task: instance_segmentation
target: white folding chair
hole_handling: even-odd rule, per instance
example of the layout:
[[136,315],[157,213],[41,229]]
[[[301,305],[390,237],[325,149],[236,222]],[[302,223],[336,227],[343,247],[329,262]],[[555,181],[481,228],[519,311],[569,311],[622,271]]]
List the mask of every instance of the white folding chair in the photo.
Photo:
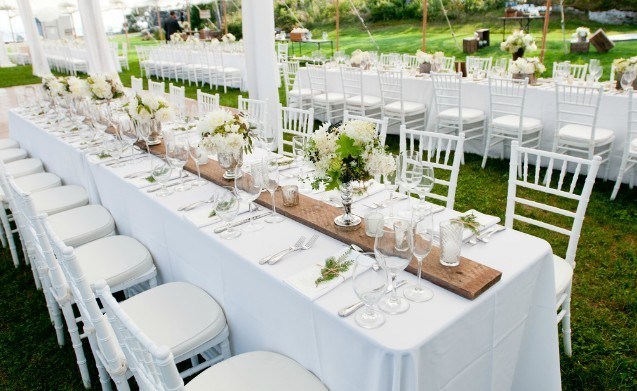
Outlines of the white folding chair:
[[165,83],[163,82],[155,82],[150,79],[148,79],[148,91],[152,94],[156,96],[161,98],[165,97]]
[[482,164],[482,169],[486,166],[489,150],[498,144],[502,142],[502,151],[501,158],[504,159],[505,147],[505,142],[516,140],[521,147],[539,148],[543,129],[542,121],[536,118],[524,116],[525,103],[528,79],[517,79],[489,77],[489,92],[490,116],[485,143],[485,147]]
[[[624,149],[617,179],[611,196],[611,200],[614,200],[617,194],[625,174],[632,170],[634,170],[637,165],[637,100],[634,95],[634,92],[631,88],[628,92],[628,109],[627,138],[624,144]],[[636,169],[630,179],[629,185],[631,189],[633,188],[635,176],[637,176],[637,171]]]
[[309,137],[313,133],[314,111],[312,108],[307,110],[301,109],[284,107],[279,104],[280,116],[280,120],[277,138],[278,146],[277,152],[281,155],[293,157],[292,146],[292,138],[295,136]]
[[391,121],[397,122],[410,128],[426,130],[428,108],[424,103],[405,100],[403,96],[403,70],[382,70],[378,69],[378,75],[381,93],[381,117],[388,117],[391,127]]
[[458,136],[418,130],[408,129],[404,126],[400,126],[400,138],[399,145],[401,153],[405,151],[417,151],[421,157],[423,161],[430,165],[435,170],[434,187],[427,197],[443,202],[446,208],[450,209],[454,208],[456,191],[461,159],[463,154],[464,140],[464,134],[462,133]]
[[[570,307],[572,284],[576,252],[585,215],[590,196],[601,161],[600,157],[596,156],[591,160],[556,153],[520,147],[515,140],[512,144],[509,175],[505,226],[511,230],[516,220],[520,222],[568,236],[569,240],[565,258],[553,255],[555,279],[557,323],[562,322],[562,327],[564,350],[568,356],[572,356],[570,321]],[[553,198],[557,197],[576,202],[578,206],[565,209],[559,207],[553,202],[549,205],[544,203],[546,199],[544,195],[548,195]],[[564,219],[572,219],[572,224],[569,229],[554,224],[557,217]],[[542,182],[541,166],[547,167],[545,176],[546,180]],[[570,165],[573,169],[574,174],[566,174]],[[578,180],[587,172],[583,184]],[[518,176],[518,166],[521,166],[521,172]],[[544,221],[540,220],[540,216],[546,217]]]
[[208,113],[219,109],[220,105],[220,99],[219,94],[214,94],[203,93],[199,88],[197,91],[197,101],[198,113],[199,117],[202,117]]
[[169,101],[175,110],[177,114],[184,114],[186,106],[185,95],[185,86],[180,87],[172,85],[174,84],[170,82],[169,87]]
[[312,93],[311,100],[315,115],[319,116],[328,122],[333,123],[337,122],[342,119],[342,115],[344,108],[345,97],[342,92],[330,92],[328,88],[327,79],[327,70],[325,66],[319,65],[307,64],[306,68],[309,75],[310,87]]
[[374,123],[376,127],[376,133],[381,145],[385,146],[388,127],[388,118],[383,118],[382,120],[374,118],[362,116],[350,113],[346,110],[343,117],[343,122],[345,123],[349,121],[362,121]]
[[603,92],[603,87],[597,87],[577,86],[557,83],[555,87],[556,97],[556,125],[552,152],[582,155],[589,159],[596,155],[602,157],[602,164],[606,164],[604,178],[607,180],[610,166],[609,161],[615,138],[615,134],[613,130],[597,127],[598,114]]
[[366,95],[363,80],[363,73],[362,69],[356,67],[342,66],[340,68],[342,86],[345,95],[344,110],[354,114],[359,115],[364,117],[369,116],[380,116],[380,108],[382,101],[380,97],[368,94]]
[[131,75],[131,87],[132,91],[138,94],[142,94],[144,90],[143,85],[143,79],[141,78],[136,78],[135,76]]
[[259,133],[265,130],[267,126],[267,112],[268,102],[263,100],[250,99],[244,98],[239,94],[238,101],[238,110],[243,113],[244,117],[253,128]]
[[306,109],[311,107],[311,103],[312,91],[309,85],[305,88],[302,84],[303,79],[299,74],[299,61],[284,61],[282,64],[286,98],[286,105],[289,107],[296,107],[302,109]]

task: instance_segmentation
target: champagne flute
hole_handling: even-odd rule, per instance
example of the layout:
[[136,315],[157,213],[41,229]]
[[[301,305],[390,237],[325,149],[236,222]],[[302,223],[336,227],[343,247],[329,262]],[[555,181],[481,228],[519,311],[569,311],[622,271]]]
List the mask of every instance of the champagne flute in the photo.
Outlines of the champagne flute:
[[365,305],[364,309],[356,313],[355,320],[359,326],[370,329],[378,327],[385,323],[385,318],[382,313],[375,310],[374,305],[382,298],[386,291],[387,283],[387,273],[385,269],[371,270],[376,264],[375,259],[371,257],[374,253],[364,253],[358,255],[354,262],[353,268],[352,281],[354,292]]
[[201,179],[200,166],[201,164],[205,164],[207,161],[207,154],[204,148],[200,146],[201,139],[199,133],[190,133],[187,139],[187,144],[190,157],[192,158],[196,166],[198,178],[197,180],[191,182],[193,186],[202,186],[206,184],[206,181]]
[[279,176],[278,156],[271,156],[263,159],[262,167],[261,168],[264,188],[270,192],[272,201],[272,206],[273,210],[272,214],[265,218],[265,222],[274,224],[283,221],[283,217],[276,212],[275,199],[274,195],[277,188],[278,188]]
[[433,235],[433,214],[430,208],[426,210],[418,210],[414,211],[412,216],[413,236],[413,254],[418,262],[418,266],[417,283],[410,286],[403,291],[404,296],[409,300],[415,302],[422,302],[430,300],[433,296],[433,291],[427,288],[422,288],[421,276],[423,260],[428,256],[432,249]]
[[378,307],[384,312],[391,314],[399,314],[408,310],[409,306],[408,301],[397,295],[395,282],[398,272],[404,270],[411,260],[413,255],[413,232],[411,228],[411,221],[404,219],[393,219],[391,226],[384,226],[375,240],[374,251],[379,264],[388,272],[391,278],[391,282],[392,292],[390,296],[383,299],[379,302]]
[[[218,197],[215,209],[216,215],[220,217],[224,222],[229,223],[237,216],[240,204],[240,200],[234,192],[234,189],[230,187],[224,187]],[[234,239],[241,235],[241,231],[235,229],[231,227],[229,227],[219,235],[225,239]]]
[[161,190],[155,193],[159,197],[164,197],[173,194],[173,190],[166,187],[166,183],[170,178],[172,174],[172,167],[166,160],[159,158],[155,159],[151,159],[151,163],[152,167],[151,172],[152,177],[158,181],[161,185]]
[[[249,211],[252,211],[253,202],[260,196],[262,188],[262,179],[258,175],[254,175],[252,167],[259,164],[255,164],[246,167],[246,172],[252,175],[237,175],[234,183],[235,187],[235,192],[241,201],[248,204]],[[247,232],[252,232],[257,231],[263,228],[262,224],[251,220],[247,225],[244,226],[243,230]],[[260,174],[259,168],[253,169],[256,173]],[[236,170],[241,170],[241,168],[237,166]]]

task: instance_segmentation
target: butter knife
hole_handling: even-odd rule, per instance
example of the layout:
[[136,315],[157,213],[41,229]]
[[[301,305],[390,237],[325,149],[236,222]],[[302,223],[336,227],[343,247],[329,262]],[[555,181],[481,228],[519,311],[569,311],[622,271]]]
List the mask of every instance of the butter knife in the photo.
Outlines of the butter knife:
[[[360,301],[356,303],[342,309],[338,311],[338,315],[341,317],[346,317],[350,315],[360,308],[364,306],[364,302]],[[396,288],[398,288],[406,284],[408,282],[405,280],[401,280],[397,282],[396,283]],[[385,295],[386,295],[392,292],[393,288],[390,286],[386,289]]]
[[267,212],[254,216],[249,217],[226,225],[222,227],[219,227],[214,229],[214,233],[220,233],[230,228],[233,228],[255,220],[257,220],[267,216],[271,214],[273,212]]

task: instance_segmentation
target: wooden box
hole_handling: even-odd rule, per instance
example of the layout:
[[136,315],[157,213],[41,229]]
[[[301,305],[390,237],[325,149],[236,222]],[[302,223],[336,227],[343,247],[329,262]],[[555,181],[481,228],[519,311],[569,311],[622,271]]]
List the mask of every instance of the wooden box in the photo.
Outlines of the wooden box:
[[291,32],[290,35],[290,40],[296,42],[305,40],[305,38],[306,34],[304,32],[298,33],[300,32]]
[[577,41],[579,42],[570,42],[570,52],[573,53],[588,53],[589,51],[590,43],[588,42],[581,42]]
[[478,50],[478,42],[479,41],[472,37],[470,38],[464,38],[463,41],[463,52],[469,54],[476,53]]
[[610,40],[602,29],[598,29],[594,34],[590,36],[589,41],[596,49],[599,53],[606,53],[615,46],[614,41]]
[[475,32],[478,34],[479,41],[478,44],[478,48],[481,48],[490,46],[490,30],[488,29],[480,29]]

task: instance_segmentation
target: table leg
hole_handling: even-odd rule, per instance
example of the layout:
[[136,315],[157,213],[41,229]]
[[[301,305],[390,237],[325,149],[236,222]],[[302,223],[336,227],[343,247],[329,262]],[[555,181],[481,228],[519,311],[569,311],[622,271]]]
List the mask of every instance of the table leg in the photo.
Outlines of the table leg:
[[503,36],[502,40],[503,42],[505,41],[506,27],[506,19],[501,20],[503,21]]
[[330,44],[331,48],[332,58],[334,57],[334,50],[333,41],[330,40]]

